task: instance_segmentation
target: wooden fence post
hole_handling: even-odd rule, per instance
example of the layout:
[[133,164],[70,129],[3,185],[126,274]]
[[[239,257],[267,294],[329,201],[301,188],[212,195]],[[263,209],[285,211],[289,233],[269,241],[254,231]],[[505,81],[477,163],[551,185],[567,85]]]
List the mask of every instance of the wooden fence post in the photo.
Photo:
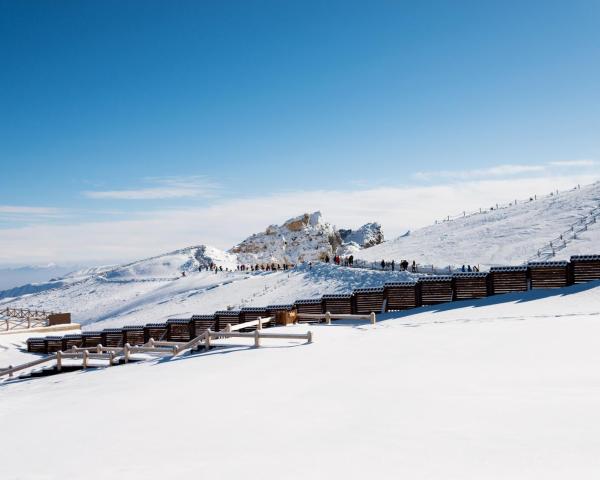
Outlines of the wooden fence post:
[[307,334],[307,343],[309,344],[313,343],[313,338],[312,331],[308,331]]
[[130,345],[131,344],[127,343],[124,346],[124,359],[125,363],[127,363],[129,362],[130,352]]
[[88,361],[89,353],[87,349],[83,351],[82,368],[85,369],[88,367]]
[[209,328],[205,333],[205,349],[208,350],[210,349],[211,345],[211,332]]
[[102,352],[102,345],[100,344],[98,344],[96,348],[96,352],[99,354],[103,353]]
[[233,326],[229,323],[226,324],[225,332],[231,332],[232,327]]
[[109,354],[109,366],[113,366],[114,359],[114,355],[115,355],[113,351],[110,351]]
[[61,351],[57,351],[56,354],[56,368],[59,373],[62,369],[62,353]]
[[261,347],[260,346],[260,332],[257,330],[254,331],[255,348]]
[[328,310],[325,314],[325,318],[326,322],[327,325],[331,325],[331,314]]
[[371,324],[375,324],[376,322],[376,314],[373,312],[371,312],[370,316],[370,320]]
[[[13,373],[11,370],[9,373],[9,378],[13,378]],[[8,367],[9,370],[13,368],[12,364],[11,366],[10,364]]]
[[259,316],[257,320],[258,320],[257,328],[258,330],[262,330],[262,317]]

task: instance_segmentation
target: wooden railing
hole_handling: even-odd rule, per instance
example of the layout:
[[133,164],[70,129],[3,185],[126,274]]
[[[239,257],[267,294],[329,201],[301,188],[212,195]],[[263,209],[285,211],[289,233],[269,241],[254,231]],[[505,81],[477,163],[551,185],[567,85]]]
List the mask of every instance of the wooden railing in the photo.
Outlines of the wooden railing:
[[297,313],[297,318],[302,319],[314,319],[319,321],[324,319],[326,324],[331,324],[331,320],[369,320],[371,324],[376,324],[376,315],[373,311],[370,315],[348,314],[331,314],[329,311],[324,313],[311,314],[305,313]]
[[264,318],[258,317],[258,319],[254,320],[233,325],[227,324],[225,328],[225,332],[229,332],[238,331],[242,329],[256,326],[258,330],[261,330],[263,326],[268,324],[273,321],[274,321],[275,317],[270,317]]
[[[164,355],[175,357],[185,351],[196,347],[202,343],[207,350],[213,345],[212,339],[233,338],[253,338],[255,347],[259,347],[262,339],[306,339],[308,344],[313,342],[313,334],[309,331],[304,334],[265,333],[258,329],[253,332],[241,332],[237,331],[221,332],[206,331],[188,342],[155,341],[151,339],[145,344],[141,346],[132,346],[127,343],[122,347],[107,347],[100,344],[93,348],[73,347],[66,351],[59,351],[42,358],[16,366],[10,366],[4,369],[0,369],[0,377],[7,375],[11,379],[15,373],[47,363],[54,362],[57,371],[61,372],[64,359],[82,359],[82,368],[88,368],[90,359],[108,360],[109,366],[113,366],[119,357],[123,357],[125,363],[129,363],[131,354],[140,353]],[[267,321],[271,321],[271,318],[262,320],[260,318],[254,321],[246,322],[246,327],[257,325],[263,325]]]

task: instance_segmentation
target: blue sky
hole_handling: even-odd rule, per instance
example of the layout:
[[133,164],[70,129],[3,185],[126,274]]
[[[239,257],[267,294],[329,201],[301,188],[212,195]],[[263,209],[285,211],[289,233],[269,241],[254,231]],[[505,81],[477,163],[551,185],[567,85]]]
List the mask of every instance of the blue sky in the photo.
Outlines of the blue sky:
[[[416,222],[404,211],[415,206],[405,197],[389,197],[389,189],[422,188],[416,194],[433,195],[439,186],[457,188],[485,181],[497,182],[488,192],[500,201],[527,190],[527,185],[550,189],[593,179],[598,175],[600,116],[600,2],[266,2],[44,1],[20,2],[0,0],[0,246],[13,253],[0,262],[120,260],[188,244],[209,242],[225,248],[251,232],[241,228],[260,228],[316,206],[337,222],[358,223],[380,213],[374,205],[363,211],[357,192],[379,192],[383,201],[396,202],[397,216],[388,204],[380,211],[383,218],[405,217],[387,226],[395,234]],[[439,196],[440,211],[426,210],[418,216],[425,222],[493,199],[483,194],[466,205]],[[91,223],[109,232],[101,244],[83,254],[65,240],[84,237]],[[182,220],[170,225],[172,238],[155,241],[146,220],[168,215]],[[346,207],[357,215],[335,213],[346,192],[357,202]],[[256,200],[263,210],[246,212],[243,199]],[[55,244],[37,245],[31,236],[51,236]],[[144,237],[126,237],[135,224]],[[136,242],[137,249],[123,248],[123,243]]]

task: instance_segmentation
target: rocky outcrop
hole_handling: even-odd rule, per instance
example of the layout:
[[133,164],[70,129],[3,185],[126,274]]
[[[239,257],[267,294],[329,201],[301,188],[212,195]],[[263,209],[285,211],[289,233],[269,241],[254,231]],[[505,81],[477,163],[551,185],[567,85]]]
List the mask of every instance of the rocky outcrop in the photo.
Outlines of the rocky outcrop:
[[342,243],[340,235],[332,225],[323,221],[320,211],[310,214],[306,213],[288,220],[280,226],[271,224],[263,233],[256,233],[231,249],[230,252],[238,256],[239,263],[247,264],[278,263],[298,264],[297,263],[322,260],[327,256],[331,257]]
[[344,244],[356,243],[360,248],[368,248],[381,243],[384,241],[384,237],[381,225],[375,221],[361,226],[358,230],[342,229],[339,232]]

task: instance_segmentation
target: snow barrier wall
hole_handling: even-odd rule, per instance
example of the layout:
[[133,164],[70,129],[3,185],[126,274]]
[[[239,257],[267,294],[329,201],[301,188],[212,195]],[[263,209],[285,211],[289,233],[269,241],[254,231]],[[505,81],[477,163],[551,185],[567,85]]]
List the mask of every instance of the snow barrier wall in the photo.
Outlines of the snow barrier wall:
[[[27,351],[37,353],[51,353],[61,350],[67,350],[73,346],[94,348],[99,344],[106,346],[121,347],[127,343],[131,345],[141,345],[151,339],[185,342],[198,336],[208,329],[215,331],[224,331],[228,324],[233,325],[263,318],[296,312],[302,314],[319,314],[329,312],[333,314],[369,314],[373,312],[398,311],[459,300],[483,298],[492,295],[542,288],[560,288],[576,283],[600,280],[600,255],[579,255],[571,257],[570,261],[534,262],[519,266],[492,267],[489,272],[458,273],[440,276],[434,275],[421,277],[417,282],[392,282],[376,288],[359,288],[348,294],[327,294],[319,298],[297,300],[294,304],[274,305],[263,307],[247,307],[240,310],[223,310],[207,315],[195,315],[190,318],[171,319],[164,323],[151,323],[144,326],[126,326],[122,328],[112,328],[97,332],[90,331],[77,335],[54,336],[31,338],[27,341]],[[245,328],[245,332],[255,328]]]

